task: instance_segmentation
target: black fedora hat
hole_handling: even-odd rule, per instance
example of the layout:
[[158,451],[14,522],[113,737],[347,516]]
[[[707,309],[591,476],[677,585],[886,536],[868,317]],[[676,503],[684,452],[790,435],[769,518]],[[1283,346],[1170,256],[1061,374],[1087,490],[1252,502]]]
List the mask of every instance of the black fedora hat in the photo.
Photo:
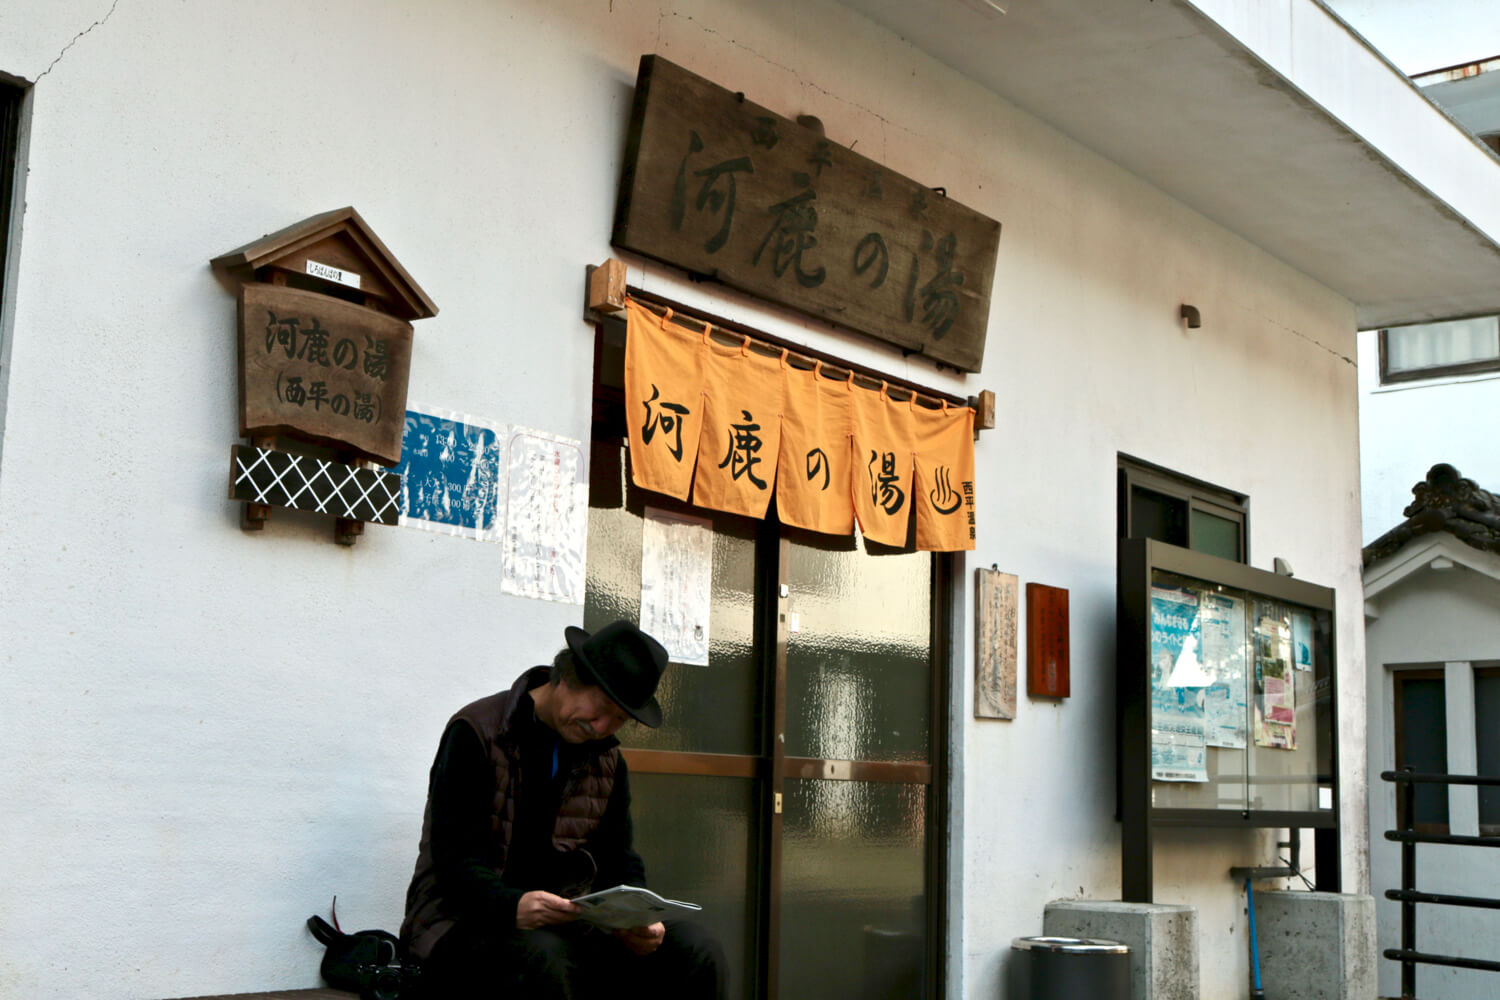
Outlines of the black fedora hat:
[[621,620],[606,625],[592,634],[578,627],[569,626],[565,630],[565,639],[574,656],[580,677],[587,683],[597,685],[630,715],[648,727],[658,727],[662,720],[662,713],[654,694],[669,659],[668,653],[662,644],[629,621]]

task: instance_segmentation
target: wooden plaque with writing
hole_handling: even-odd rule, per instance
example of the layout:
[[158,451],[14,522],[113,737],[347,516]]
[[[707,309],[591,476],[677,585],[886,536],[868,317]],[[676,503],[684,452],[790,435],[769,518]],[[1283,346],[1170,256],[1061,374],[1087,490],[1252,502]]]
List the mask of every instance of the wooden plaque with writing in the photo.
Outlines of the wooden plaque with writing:
[[980,370],[1001,224],[812,131],[654,55],[641,60],[612,240],[615,246],[722,281],[726,285],[920,353],[965,371]]
[[1027,617],[1027,693],[1034,697],[1066,697],[1070,696],[1068,590],[1029,582],[1026,586]]
[[413,330],[409,322],[325,295],[272,284],[247,283],[241,286],[239,323],[241,435],[286,434],[346,449],[391,467],[400,460]]
[[996,570],[976,569],[975,609],[976,613],[976,652],[974,718],[1012,720],[1016,719],[1017,625],[1018,582],[1016,576]]

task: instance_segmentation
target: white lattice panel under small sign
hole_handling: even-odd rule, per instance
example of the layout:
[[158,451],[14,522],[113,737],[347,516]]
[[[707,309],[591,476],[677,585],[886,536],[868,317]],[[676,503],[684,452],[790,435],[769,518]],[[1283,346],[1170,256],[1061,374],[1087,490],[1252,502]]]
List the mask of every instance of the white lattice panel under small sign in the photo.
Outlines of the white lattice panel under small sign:
[[401,476],[384,471],[359,468],[340,463],[274,450],[237,445],[232,448],[230,499],[274,506],[313,511],[340,518],[389,525],[396,525],[400,510]]

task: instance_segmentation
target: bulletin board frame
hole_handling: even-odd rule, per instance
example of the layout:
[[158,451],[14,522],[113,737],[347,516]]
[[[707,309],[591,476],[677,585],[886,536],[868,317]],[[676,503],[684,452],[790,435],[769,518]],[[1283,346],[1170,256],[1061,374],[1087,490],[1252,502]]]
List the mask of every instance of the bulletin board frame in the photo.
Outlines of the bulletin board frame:
[[[1122,823],[1122,900],[1152,902],[1152,831],[1160,827],[1314,829],[1317,889],[1340,891],[1335,593],[1332,589],[1155,540],[1136,538],[1119,542],[1117,601],[1117,715],[1120,811]],[[1223,735],[1216,747],[1211,708],[1206,747],[1200,734],[1196,753],[1190,736],[1195,712],[1201,728],[1206,688],[1215,665],[1225,661],[1225,648],[1234,649],[1243,693],[1228,700],[1243,714],[1236,747],[1232,712],[1219,711]],[[1215,635],[1209,635],[1209,603],[1215,603]],[[1185,702],[1180,714],[1171,695]]]

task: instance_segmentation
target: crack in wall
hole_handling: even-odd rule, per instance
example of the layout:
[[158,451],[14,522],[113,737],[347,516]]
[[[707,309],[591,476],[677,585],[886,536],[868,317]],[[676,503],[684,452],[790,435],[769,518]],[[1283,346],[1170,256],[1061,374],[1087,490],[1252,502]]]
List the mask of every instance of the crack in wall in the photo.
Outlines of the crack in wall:
[[1281,324],[1274,324],[1279,328],[1291,333],[1321,349],[1352,367],[1357,367],[1357,362],[1353,359],[1322,343],[1313,337],[1308,335],[1293,327],[1288,327]]
[[56,57],[51,62],[36,78],[34,82],[38,82],[49,73],[59,63],[66,53],[84,37],[103,24],[113,16],[120,0],[113,0],[109,9],[102,18],[95,21],[77,34],[61,49]]

